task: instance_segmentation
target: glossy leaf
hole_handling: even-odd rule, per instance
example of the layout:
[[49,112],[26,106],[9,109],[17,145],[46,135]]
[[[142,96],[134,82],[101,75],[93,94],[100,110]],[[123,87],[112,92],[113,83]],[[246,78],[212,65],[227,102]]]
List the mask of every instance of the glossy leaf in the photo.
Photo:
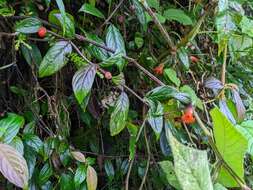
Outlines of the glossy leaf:
[[233,123],[231,124],[236,124],[236,121],[227,104],[226,100],[220,100],[219,103],[220,110],[230,121],[231,122]]
[[44,77],[49,76],[55,73],[61,69],[67,62],[67,58],[66,56],[67,54],[72,52],[72,47],[70,43],[66,41],[58,41],[60,42],[56,42],[48,51],[44,57],[39,68],[39,77]]
[[153,102],[154,101],[148,101],[150,109],[149,110],[147,116],[148,121],[150,125],[156,134],[158,136],[159,136],[163,128],[163,107],[161,103],[157,101]]
[[81,184],[86,178],[86,167],[82,164],[80,165],[79,165],[76,171],[74,178],[75,187],[78,188]]
[[16,136],[17,137],[13,137],[15,138],[8,144],[14,148],[22,155],[24,154],[24,146],[22,141],[20,137]]
[[105,19],[103,18],[105,18],[102,12],[97,9],[97,8],[90,4],[86,3],[84,3],[80,9],[79,12],[84,12],[90,14],[99,18]]
[[[108,57],[108,52],[105,50],[94,45],[90,44],[89,43],[88,50],[95,58],[96,58],[101,61],[106,60]],[[94,34],[90,34],[86,33],[86,37],[89,39],[94,41],[100,44],[105,46],[105,45],[104,41]]]
[[104,165],[105,171],[110,180],[112,180],[115,174],[114,168],[110,160],[106,160]]
[[213,190],[213,186],[212,183],[209,169],[209,165],[207,157],[207,153],[208,152],[188,147],[178,142],[168,129],[167,128],[166,133],[167,137],[171,146],[174,160],[175,173],[182,189],[185,190]]
[[[237,129],[223,114],[218,108],[214,108],[210,113],[213,121],[214,130],[214,136],[216,145],[219,152],[225,161],[229,166],[237,175],[243,182],[244,180],[244,170],[243,166],[244,156],[246,152],[247,148],[247,141],[245,138]],[[224,167],[222,167],[219,173],[218,180],[221,184],[227,187],[238,187],[238,184],[236,182]]]
[[[120,53],[122,53],[124,55],[126,54],[125,45],[123,38],[120,32],[114,25],[110,25],[107,30],[106,37],[106,43],[107,47],[108,47],[114,50],[115,52],[115,54]],[[111,55],[113,54],[111,53],[110,53]]]
[[32,18],[27,18],[21,21],[16,24],[15,29],[17,32],[29,34],[30,33],[36,33],[38,30],[42,25],[41,21],[39,19],[35,18],[30,17]]
[[133,5],[135,9],[135,13],[138,19],[142,26],[143,26],[144,30],[146,30],[147,26],[147,20],[145,14],[144,8],[142,6],[139,2],[138,0],[132,0]]
[[8,144],[9,143],[13,140],[18,133],[21,127],[23,127],[24,123],[24,119],[23,117],[13,113],[8,113],[6,117],[0,120],[0,137],[1,141]]
[[190,66],[189,58],[186,50],[184,47],[181,47],[177,52],[178,57],[183,66],[186,70],[188,70]]
[[88,101],[89,94],[93,84],[96,73],[96,68],[95,66],[85,65],[85,66],[77,71],[73,77],[72,81],[72,85],[75,96],[77,100],[80,105],[85,104],[85,101]]
[[26,188],[28,184],[28,180],[29,178],[28,173],[28,169],[27,164],[25,160],[19,152],[15,149],[9,145],[4,144],[0,144],[0,171],[5,178],[18,187],[22,188]]
[[180,81],[178,77],[177,78],[177,74],[176,71],[170,68],[166,69],[165,69],[163,73],[165,77],[166,80],[173,83],[178,87],[180,86]]
[[26,61],[30,66],[34,65],[39,66],[39,64],[40,64],[42,60],[42,56],[40,52],[40,51],[36,45],[31,43],[32,44],[28,44],[30,45],[32,49],[28,49],[26,46],[22,45],[21,46],[21,51]]
[[40,171],[39,175],[38,177],[40,186],[41,186],[47,182],[49,178],[53,175],[53,170],[50,164],[48,163],[46,163],[42,168]]
[[241,21],[240,24],[241,29],[243,33],[249,35],[247,36],[253,37],[253,33],[252,29],[253,25],[253,20],[248,18],[245,16],[243,16]]
[[65,27],[65,32],[64,36],[72,38],[75,36],[75,28],[74,21],[73,17],[69,17],[67,13],[65,19],[65,22],[63,17],[62,14],[56,13],[54,13],[53,16],[57,19],[58,19],[61,24],[62,27]]
[[190,17],[186,14],[185,13],[183,10],[179,9],[169,9],[165,10],[165,11],[163,15],[167,20],[175,20],[180,23],[184,25],[192,25],[193,23]]
[[113,55],[109,58],[103,61],[100,65],[102,67],[109,67],[115,65],[118,67],[119,71],[122,71],[125,64],[125,62],[124,58],[123,58],[121,53],[120,53]]
[[26,145],[33,149],[34,151],[38,153],[39,152],[41,151],[43,147],[43,143],[39,137],[33,134],[24,134],[23,139],[23,140],[25,144]]
[[92,166],[88,166],[87,171],[87,184],[88,190],[96,190],[98,181],[97,174],[93,167]]
[[113,112],[111,115],[110,122],[110,132],[111,136],[114,136],[120,133],[125,127],[128,115],[129,107],[129,100],[127,94],[124,92],[122,92],[120,96],[118,98],[115,104]]

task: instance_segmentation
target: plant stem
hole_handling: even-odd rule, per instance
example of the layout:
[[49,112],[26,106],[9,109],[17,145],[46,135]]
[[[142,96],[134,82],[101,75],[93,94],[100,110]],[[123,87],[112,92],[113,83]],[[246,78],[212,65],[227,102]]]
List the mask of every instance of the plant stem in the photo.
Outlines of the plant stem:
[[[223,62],[221,76],[221,81],[223,86],[225,86],[226,80],[226,68],[227,54],[227,42],[224,48],[223,57]],[[226,91],[222,90],[221,97],[221,99],[225,99],[225,92]]]

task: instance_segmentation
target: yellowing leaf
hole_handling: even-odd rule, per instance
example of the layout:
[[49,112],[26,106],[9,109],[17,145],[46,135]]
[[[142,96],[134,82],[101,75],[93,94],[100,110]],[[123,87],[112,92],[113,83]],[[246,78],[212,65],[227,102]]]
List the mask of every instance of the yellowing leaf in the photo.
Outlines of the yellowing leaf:
[[27,186],[29,177],[28,172],[28,168],[27,164],[25,160],[19,152],[15,149],[9,145],[4,144],[0,144],[0,171],[4,177],[17,186],[17,187],[24,188]]
[[92,166],[88,166],[87,171],[87,184],[88,190],[96,190],[98,181],[97,177],[97,173],[96,172]]
[[71,154],[77,161],[84,163],[85,161],[85,157],[81,152],[77,151],[72,151]]

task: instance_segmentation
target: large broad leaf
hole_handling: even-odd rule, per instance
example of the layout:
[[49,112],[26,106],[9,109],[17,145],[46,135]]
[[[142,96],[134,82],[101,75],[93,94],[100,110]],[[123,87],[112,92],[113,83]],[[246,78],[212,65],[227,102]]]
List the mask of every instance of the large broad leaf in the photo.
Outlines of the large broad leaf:
[[42,25],[41,21],[39,19],[35,18],[27,18],[21,21],[16,24],[15,28],[17,32],[26,33],[36,33],[38,30]]
[[166,134],[170,144],[172,150],[174,161],[175,172],[177,176],[177,178],[183,190],[213,190],[213,189],[209,168],[209,164],[207,159],[207,155],[206,151],[203,151],[191,148],[184,145],[178,142],[172,134],[169,129],[166,129]]
[[27,164],[25,160],[19,152],[18,152],[12,147],[8,145],[4,144],[0,144],[0,170],[3,176],[7,179],[12,183],[21,188],[23,188],[27,187],[28,183],[29,176],[28,175],[28,169]]
[[247,150],[249,154],[251,154],[253,157],[253,120],[249,120],[244,122],[243,121],[240,125],[236,125],[237,128],[243,135],[248,141],[248,150]]
[[48,51],[44,57],[39,68],[39,77],[44,77],[49,76],[55,73],[61,69],[67,62],[66,54],[70,53],[72,52],[72,48],[71,44],[67,41],[58,41],[60,42],[56,42]]
[[97,173],[96,172],[92,166],[88,166],[87,171],[87,180],[86,178],[88,190],[96,190],[98,181],[97,177]]
[[[245,154],[247,149],[247,141],[244,137],[233,125],[226,117],[218,108],[214,108],[210,113],[213,121],[214,131],[214,136],[216,145],[219,152],[227,164],[236,174],[243,182],[244,172],[243,163]],[[227,187],[236,187],[240,186],[237,183],[224,167],[222,167],[219,173],[218,177],[218,181],[223,185]]]
[[[125,46],[123,38],[120,32],[114,25],[110,25],[107,30],[106,39],[106,43],[107,47],[111,48],[111,49],[115,50],[115,53],[122,53],[124,56],[126,53]],[[112,54],[111,52],[110,54]]]
[[90,14],[99,18],[105,19],[103,18],[105,18],[102,12],[97,9],[97,8],[90,4],[86,3],[84,3],[80,9],[79,12],[84,12]]
[[192,25],[193,23],[190,17],[186,14],[185,13],[183,10],[177,9],[167,9],[164,13],[164,15],[163,15],[166,19],[171,20],[175,20],[184,25]]
[[114,136],[118,134],[125,128],[126,122],[128,116],[129,106],[129,100],[127,94],[124,92],[123,91],[117,100],[112,114],[111,113],[110,124],[110,132],[112,136]]
[[162,170],[163,174],[164,174],[166,179],[169,184],[178,190],[182,189],[181,188],[175,172],[173,164],[171,161],[162,161],[158,163]]
[[0,138],[2,142],[7,143],[7,144],[11,142],[17,134],[19,130],[24,124],[24,118],[16,114],[10,113],[8,113],[6,118],[1,119],[0,122]]
[[96,73],[96,67],[94,66],[86,65],[74,74],[72,81],[72,85],[75,96],[77,100],[80,105],[86,104],[88,100],[87,99],[89,96],[90,91],[92,87]]
[[241,29],[243,33],[249,35],[247,36],[253,37],[253,29],[252,31],[253,24],[253,20],[248,18],[245,16],[243,16],[241,21],[240,24]]
[[158,101],[148,101],[150,109],[149,109],[147,118],[150,125],[156,134],[158,137],[162,131],[163,125],[163,108],[162,104]]

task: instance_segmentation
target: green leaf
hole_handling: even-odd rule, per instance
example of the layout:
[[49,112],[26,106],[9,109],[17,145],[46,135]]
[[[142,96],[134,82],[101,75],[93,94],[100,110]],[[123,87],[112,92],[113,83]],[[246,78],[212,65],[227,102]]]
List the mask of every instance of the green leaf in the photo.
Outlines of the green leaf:
[[118,53],[113,55],[112,56],[105,60],[99,65],[102,67],[109,67],[115,65],[118,67],[119,71],[122,71],[124,67],[125,63],[125,61],[123,57],[122,58],[122,53]]
[[232,32],[236,30],[236,26],[234,22],[233,21],[231,14],[230,16],[231,11],[229,11],[229,0],[218,1],[218,14],[216,17],[215,23],[216,25],[218,37],[218,56],[223,51],[225,46],[226,46],[227,42],[230,37],[232,33]]
[[160,161],[162,162],[158,162],[159,166],[161,167],[162,171],[165,176],[166,179],[169,184],[178,190],[181,190],[181,188],[175,172],[173,164],[171,161]]
[[191,101],[193,105],[196,105],[199,109],[203,110],[203,105],[202,101],[198,98],[195,92],[190,86],[186,85],[185,85],[181,87],[180,90],[182,92],[186,93],[191,97]]
[[169,86],[161,86],[157,87],[150,91],[146,94],[146,98],[150,99],[154,101],[156,100],[159,101],[164,101],[174,97],[174,96],[177,92],[178,91],[174,88]]
[[22,155],[24,154],[24,146],[22,141],[20,137],[17,136],[8,144],[14,148]]
[[148,24],[146,17],[145,12],[143,7],[139,2],[138,0],[132,0],[133,5],[135,9],[135,13],[144,30],[145,32],[147,29],[147,22]]
[[86,177],[86,169],[85,165],[81,164],[80,164],[77,169],[74,177],[75,188],[78,189],[78,187],[81,185],[82,181],[83,183]]
[[55,14],[51,15],[53,18],[53,16],[57,19],[58,19],[61,24],[62,28],[65,27],[65,31],[64,36],[66,37],[73,38],[75,35],[75,28],[74,19],[71,15],[71,18],[68,13],[67,15],[66,13],[65,22],[63,17],[62,14],[57,13],[53,13]]
[[32,33],[36,33],[38,30],[42,25],[41,21],[39,19],[35,18],[27,18],[17,23],[15,27],[16,32],[25,33],[27,34]]
[[[155,13],[156,16],[158,20],[161,24],[164,24],[166,22],[166,18],[160,14],[159,13]],[[152,17],[146,12],[145,11],[146,21],[148,23],[150,22],[153,21]]]
[[192,25],[193,23],[190,17],[186,14],[185,13],[183,10],[177,9],[167,9],[164,13],[163,15],[166,19],[170,21],[170,20],[174,20],[184,25]]
[[189,70],[190,64],[188,55],[186,50],[185,47],[180,47],[182,48],[178,49],[177,53],[178,57],[184,68],[184,69]]
[[19,152],[15,149],[9,145],[4,144],[0,144],[0,171],[5,178],[18,187],[23,188],[27,188],[29,176],[28,173],[28,169],[27,164],[25,160]]
[[13,113],[8,113],[6,117],[0,120],[0,141],[8,144],[9,143],[15,138],[18,133],[20,128],[23,127],[24,123],[25,122],[23,117]]
[[158,138],[162,130],[163,126],[163,108],[162,104],[158,101],[150,101],[150,100],[148,101],[150,109],[149,110],[147,116],[148,121],[150,125],[156,134]]
[[39,137],[33,134],[31,134],[27,133],[29,134],[24,134],[23,138],[24,144],[28,146],[36,152],[38,153],[42,150],[43,146],[43,143]]
[[[120,32],[115,26],[111,24],[108,28],[107,30],[106,37],[106,43],[107,47],[108,47],[114,50],[116,55],[118,53],[123,53],[121,54],[126,55],[125,44],[122,36]],[[112,53],[109,54],[112,55]]]
[[[244,178],[244,170],[243,166],[244,156],[246,152],[247,148],[247,141],[243,136],[223,114],[218,108],[214,108],[210,113],[213,121],[214,133],[215,142],[218,150],[224,160],[228,165],[236,174],[242,181],[244,181],[243,176]],[[218,182],[227,187],[236,187],[240,186],[237,183],[228,172],[224,167],[222,167],[219,173],[218,180]]]
[[53,170],[50,164],[48,163],[46,163],[42,168],[40,171],[39,175],[38,177],[40,186],[41,186],[46,183],[53,174]]
[[105,19],[105,18],[102,12],[100,11],[94,6],[90,4],[86,3],[84,3],[80,9],[79,12],[84,12],[90,14],[99,18]]
[[130,134],[129,145],[129,151],[130,153],[129,158],[131,161],[134,157],[136,152],[136,139],[138,131],[138,126],[135,125],[131,123],[127,123],[127,127]]
[[243,33],[249,35],[247,36],[253,37],[253,20],[248,18],[245,16],[243,16],[241,21],[240,24],[241,29]]
[[87,171],[87,184],[88,190],[96,190],[98,181],[97,177],[97,173],[96,172],[92,166],[88,166]]
[[113,113],[111,114],[110,123],[110,130],[111,136],[114,136],[120,133],[125,127],[128,115],[129,107],[129,100],[127,94],[124,92],[122,92],[120,96],[118,98],[114,107]]
[[175,138],[171,133],[169,129],[166,128],[166,135],[170,144],[172,151],[174,160],[174,164],[175,172],[177,176],[177,178],[183,190],[213,190],[213,186],[212,183],[209,169],[209,165],[207,157],[207,152],[205,151],[194,149],[186,146],[178,142]]
[[35,65],[35,66],[39,66],[42,60],[42,56],[40,51],[38,47],[34,44],[33,43],[29,43],[29,46],[33,49],[28,49],[26,46],[22,45],[21,46],[21,51],[26,61],[30,66]]
[[84,67],[77,71],[73,77],[72,81],[72,85],[75,96],[77,100],[80,105],[85,104],[89,97],[90,91],[92,87],[96,73],[96,68],[95,66],[85,65]]
[[214,186],[214,190],[227,190],[227,188],[226,188],[220,184],[218,183],[217,182]]
[[112,180],[114,177],[115,173],[114,168],[110,160],[106,160],[104,164],[105,171],[110,180]]
[[242,122],[240,125],[236,125],[236,127],[247,140],[248,142],[248,147],[247,152],[253,156],[253,120],[249,120]]
[[[89,44],[89,46],[87,48],[89,52],[90,53],[96,58],[101,61],[106,60],[108,57],[108,53],[107,51],[92,44]],[[89,39],[94,41],[100,44],[105,46],[105,45],[104,41],[94,34],[92,34],[86,33],[86,37]]]
[[66,54],[71,53],[72,51],[72,47],[70,43],[66,41],[58,41],[60,42],[56,42],[48,51],[44,57],[39,68],[39,77],[44,77],[49,76],[55,73],[61,69],[67,62],[67,59]]
[[163,73],[166,80],[169,81],[173,82],[178,88],[180,85],[180,81],[178,77],[177,78],[177,74],[175,70],[173,69],[168,68],[166,69],[165,69]]
[[65,8],[64,4],[62,0],[56,0],[56,2],[62,16],[62,21],[63,31],[63,35],[65,35],[66,29],[66,15]]
[[148,5],[151,7],[157,9],[155,10],[159,10],[160,3],[159,0],[147,0]]
[[60,188],[58,189],[65,190],[76,190],[75,187],[74,181],[73,179],[73,175],[69,173],[68,174],[64,173],[63,173],[60,178]]

